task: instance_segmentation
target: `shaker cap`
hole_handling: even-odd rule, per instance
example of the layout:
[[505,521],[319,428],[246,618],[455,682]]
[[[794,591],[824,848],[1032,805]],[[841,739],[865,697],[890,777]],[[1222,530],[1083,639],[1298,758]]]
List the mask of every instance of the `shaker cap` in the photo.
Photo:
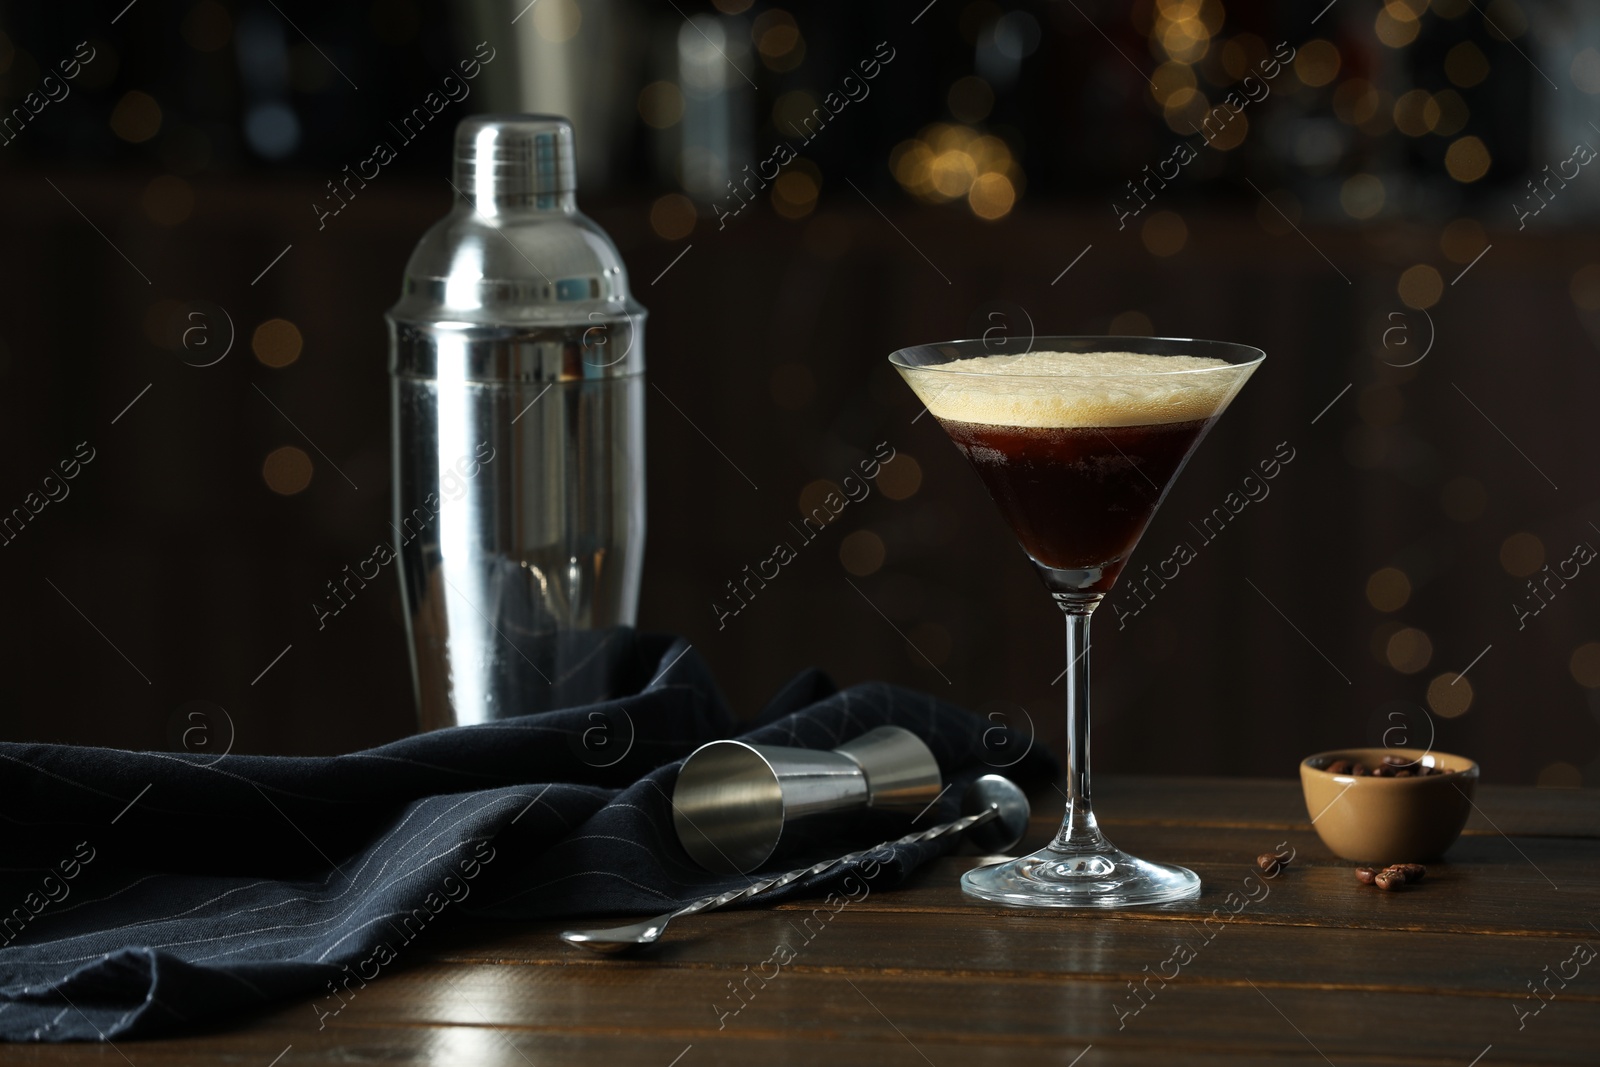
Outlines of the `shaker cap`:
[[456,130],[454,152],[454,183],[460,193],[484,211],[502,207],[545,206],[539,201],[575,192],[576,182],[572,124],[564,117],[551,115],[503,114],[471,116],[461,121]]

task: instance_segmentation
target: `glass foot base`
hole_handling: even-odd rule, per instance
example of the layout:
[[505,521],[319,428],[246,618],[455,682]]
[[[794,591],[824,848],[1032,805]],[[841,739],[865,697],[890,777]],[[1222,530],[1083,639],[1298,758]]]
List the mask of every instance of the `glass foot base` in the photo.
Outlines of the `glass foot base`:
[[1008,862],[970,870],[960,879],[965,894],[991,902],[1021,907],[1054,908],[1116,908],[1170,902],[1198,897],[1201,883],[1199,877],[1187,868],[1152,863],[1138,859],[1109,844],[1095,851],[1058,851],[1050,847]]

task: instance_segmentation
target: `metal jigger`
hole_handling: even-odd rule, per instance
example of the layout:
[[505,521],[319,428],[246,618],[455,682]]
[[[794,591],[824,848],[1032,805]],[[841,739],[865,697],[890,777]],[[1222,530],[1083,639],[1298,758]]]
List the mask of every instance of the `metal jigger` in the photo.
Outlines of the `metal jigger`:
[[729,740],[710,742],[691,753],[680,772],[672,800],[674,825],[681,843],[697,864],[717,874],[750,873],[771,857],[791,820],[865,807],[918,814],[938,797],[942,788],[941,772],[931,752],[918,736],[900,727],[882,725],[831,751],[755,745]]

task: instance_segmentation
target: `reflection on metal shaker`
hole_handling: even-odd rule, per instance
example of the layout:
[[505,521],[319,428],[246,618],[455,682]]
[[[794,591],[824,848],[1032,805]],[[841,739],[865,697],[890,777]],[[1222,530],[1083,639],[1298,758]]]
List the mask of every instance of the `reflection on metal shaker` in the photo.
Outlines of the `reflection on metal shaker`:
[[514,115],[468,117],[456,129],[452,210],[424,235],[408,263],[400,301],[389,311],[394,447],[394,526],[400,549],[402,592],[421,729],[478,723],[561,706],[580,695],[582,669],[612,627],[632,625],[636,612],[644,539],[643,308],[631,298],[621,257],[606,233],[576,209],[572,128],[562,117]]

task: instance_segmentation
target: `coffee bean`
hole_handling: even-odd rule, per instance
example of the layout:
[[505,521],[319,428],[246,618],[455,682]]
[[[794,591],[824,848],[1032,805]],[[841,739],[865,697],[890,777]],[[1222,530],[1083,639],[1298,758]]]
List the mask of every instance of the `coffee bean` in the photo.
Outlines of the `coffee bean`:
[[1395,864],[1393,868],[1402,871],[1408,883],[1421,881],[1426,876],[1426,867],[1416,863]]
[[1357,762],[1354,766],[1351,773],[1355,776],[1368,776],[1370,773],[1364,764]]
[[1378,869],[1373,867],[1365,866],[1356,868],[1355,872],[1357,880],[1363,884],[1368,885],[1374,884]]
[[1272,853],[1262,853],[1256,858],[1257,866],[1270,877],[1276,876],[1282,869],[1284,865],[1278,856]]
[[1403,888],[1407,881],[1403,872],[1392,869],[1386,869],[1374,875],[1374,884],[1382,890],[1393,891]]
[[1395,776],[1395,770],[1390,766],[1383,763],[1372,769],[1371,774],[1376,777],[1391,777]]
[[1394,777],[1403,778],[1413,777],[1415,773],[1410,769],[1400,769],[1395,772]]
[[1383,757],[1382,762],[1386,765],[1393,767],[1406,767],[1411,765],[1412,761],[1390,754]]
[[1345,759],[1340,759],[1334,761],[1328,765],[1326,769],[1331,773],[1336,774],[1350,774],[1354,765],[1352,761]]

